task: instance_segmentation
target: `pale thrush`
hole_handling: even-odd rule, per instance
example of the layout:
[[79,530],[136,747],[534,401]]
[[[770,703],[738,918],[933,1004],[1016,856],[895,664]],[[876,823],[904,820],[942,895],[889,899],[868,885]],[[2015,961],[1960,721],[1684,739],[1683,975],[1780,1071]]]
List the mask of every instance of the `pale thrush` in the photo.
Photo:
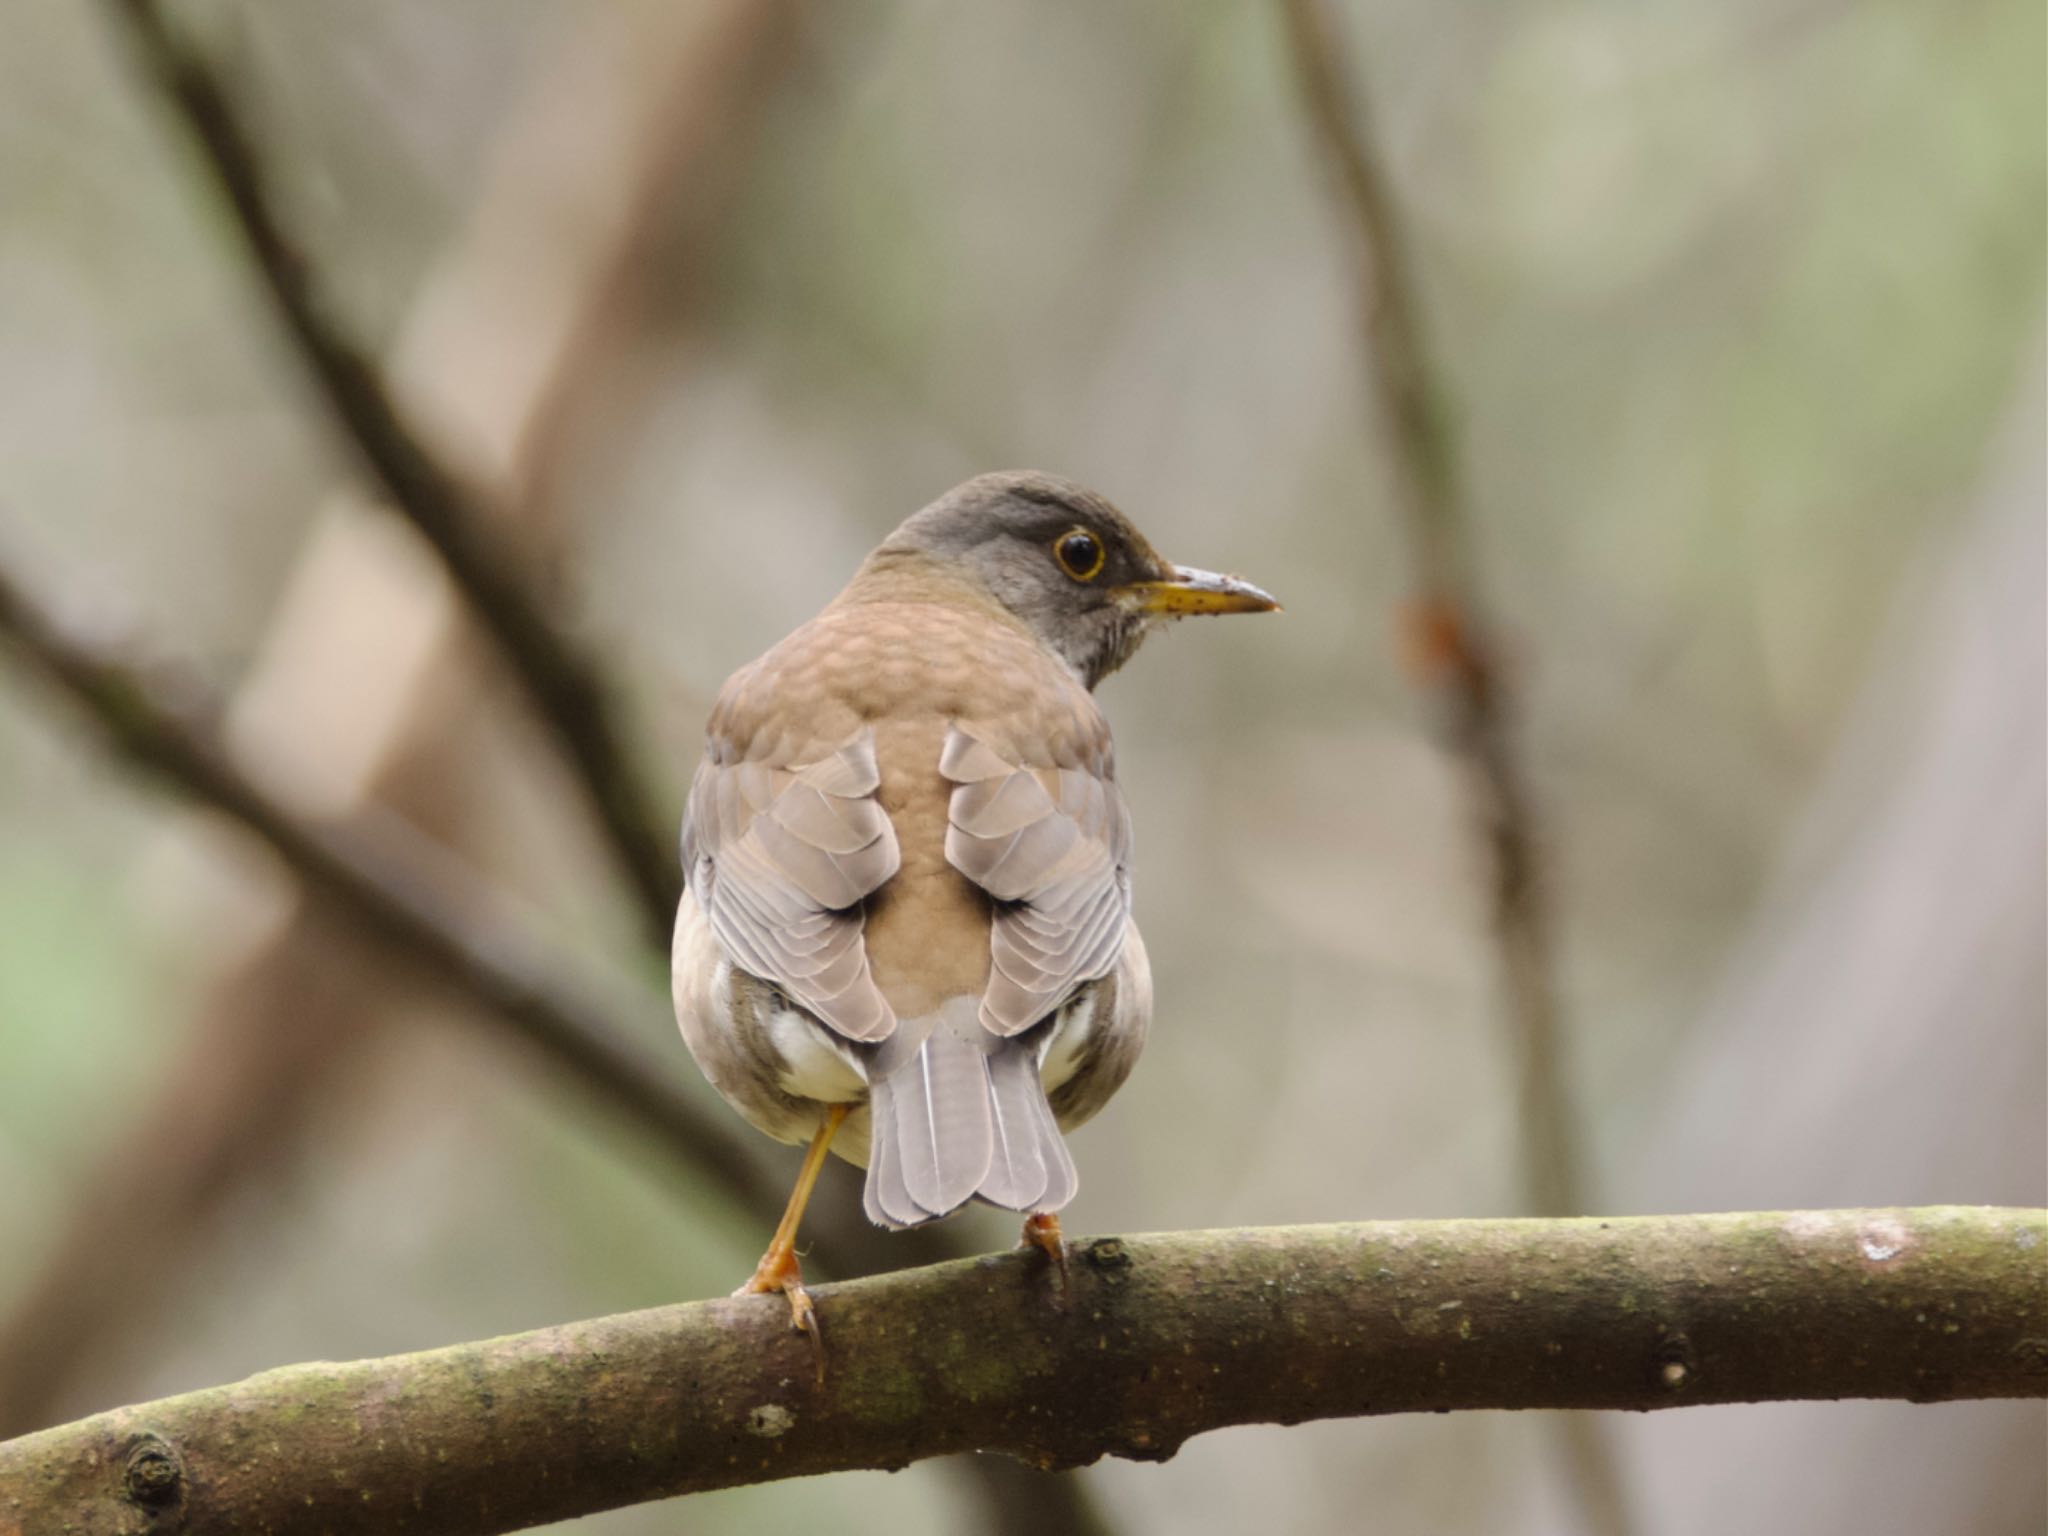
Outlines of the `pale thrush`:
[[796,1224],[828,1149],[866,1169],[865,1211],[877,1223],[901,1229],[946,1216],[973,1198],[1027,1214],[1027,1237],[1063,1259],[1056,1214],[1076,1193],[1077,1173],[1060,1133],[1091,1118],[1126,1079],[1144,1042],[1153,1000],[1148,960],[1131,913],[1131,822],[1116,776],[1110,730],[1091,693],[1163,619],[1275,609],[1270,596],[1245,582],[1168,563],[1106,499],[1050,475],[1016,471],[973,478],[907,520],[875,550],[825,610],[727,682],[715,706],[682,826],[685,881],[673,947],[673,995],[686,1044],[711,1083],[753,1126],[782,1141],[811,1143],[797,1186],[771,1245],[744,1291],[787,1291],[796,1325],[815,1331],[795,1256]]

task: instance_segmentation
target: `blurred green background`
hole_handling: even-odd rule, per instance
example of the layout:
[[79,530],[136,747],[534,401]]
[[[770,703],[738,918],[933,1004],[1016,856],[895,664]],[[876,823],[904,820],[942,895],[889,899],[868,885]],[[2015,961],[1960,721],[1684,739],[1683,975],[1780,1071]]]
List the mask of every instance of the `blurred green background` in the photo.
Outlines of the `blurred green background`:
[[[522,509],[522,538],[581,635],[615,661],[670,810],[679,812],[704,712],[724,676],[817,609],[899,518],[979,469],[1039,466],[1102,489],[1177,559],[1244,572],[1283,597],[1284,620],[1173,632],[1103,689],[1139,831],[1138,902],[1159,986],[1154,1042],[1113,1110],[1077,1136],[1076,1232],[1512,1212],[1520,1192],[1509,1070],[1493,999],[1480,852],[1394,640],[1409,571],[1364,393],[1345,257],[1272,7],[1187,0],[992,6],[428,0],[182,4],[253,117],[286,214],[346,314],[452,452]],[[1603,1211],[2048,1200],[2048,1044],[2044,1044],[2044,8],[2036,1],[1396,4],[1341,8],[1406,224],[1473,494],[1473,547],[1502,635],[1541,819],[1577,1097]],[[74,715],[12,667],[0,672],[0,1339],[107,1178],[250,1081],[263,1111],[168,1231],[104,1233],[120,1294],[44,1410],[60,1418],[296,1360],[387,1353],[731,1289],[766,1235],[537,1069],[345,944],[276,961],[292,900],[272,869],[106,759]],[[556,771],[504,688],[411,677],[401,660],[442,599],[405,540],[350,501],[354,467],[267,310],[193,157],[95,6],[0,0],[0,517],[10,558],[61,606],[240,692],[230,733],[269,780],[317,814],[349,804],[352,744],[389,735],[404,813],[506,883],[593,962],[651,983],[636,1018],[683,1062],[626,913]],[[2039,1404],[1694,1409],[1610,1425],[1644,1532],[2037,1532],[2048,1517]],[[1540,1418],[1468,1415],[1220,1433],[1162,1467],[1109,1464],[1085,1476],[1124,1531],[1561,1532],[1574,1521]],[[923,1468],[746,1490],[590,1519],[591,1532],[977,1529],[962,1480]],[[220,1054],[313,1029],[327,1009],[348,1023],[267,1077]]]

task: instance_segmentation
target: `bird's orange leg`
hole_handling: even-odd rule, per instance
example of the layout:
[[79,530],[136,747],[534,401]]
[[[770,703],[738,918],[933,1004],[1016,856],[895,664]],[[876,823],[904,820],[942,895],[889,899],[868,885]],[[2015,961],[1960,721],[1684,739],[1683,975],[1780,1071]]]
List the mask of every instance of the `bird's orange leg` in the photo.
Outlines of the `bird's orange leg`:
[[1058,1269],[1063,1296],[1071,1293],[1071,1280],[1068,1253],[1057,1214],[1052,1212],[1034,1212],[1026,1216],[1018,1246],[1022,1248],[1036,1248],[1044,1253]]
[[795,1246],[800,1219],[817,1181],[834,1138],[852,1106],[843,1103],[830,1105],[809,1147],[787,1207],[765,1253],[750,1280],[735,1292],[735,1296],[781,1292],[789,1299],[793,1327],[821,1343],[815,1308],[803,1284]]

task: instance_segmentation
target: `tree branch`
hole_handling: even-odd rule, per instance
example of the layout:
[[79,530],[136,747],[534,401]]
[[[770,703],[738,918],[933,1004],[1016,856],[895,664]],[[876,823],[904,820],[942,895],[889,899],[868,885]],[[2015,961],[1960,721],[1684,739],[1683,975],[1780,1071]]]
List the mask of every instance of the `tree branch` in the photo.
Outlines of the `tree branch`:
[[482,532],[487,523],[474,492],[428,451],[398,410],[375,366],[323,309],[308,270],[268,200],[256,152],[227,95],[199,53],[175,36],[152,0],[108,0],[145,71],[180,113],[234,215],[235,223],[286,330],[364,462],[397,509],[434,549],[507,660],[515,677],[571,762],[638,901],[647,933],[664,952],[680,890],[680,871],[668,828],[638,779],[612,714],[613,693],[596,662],[554,623],[516,564]]
[[776,1296],[691,1303],[389,1359],[284,1368],[229,1386],[123,1409],[0,1445],[0,1529],[108,1536],[174,1528],[188,1536],[276,1529],[481,1536],[663,1496],[845,1469],[897,1467],[949,1451],[1002,1450],[1048,1466],[1111,1456],[1164,1460],[1192,1435],[1232,1425],[1472,1408],[1642,1409],[1751,1401],[1877,1397],[1923,1402],[2048,1394],[2048,1210],[1940,1207],[1908,1210],[1364,1224],[1098,1239],[1081,1247],[1067,1301],[1036,1255],[1010,1254],[818,1289],[829,1371],[822,1384]]

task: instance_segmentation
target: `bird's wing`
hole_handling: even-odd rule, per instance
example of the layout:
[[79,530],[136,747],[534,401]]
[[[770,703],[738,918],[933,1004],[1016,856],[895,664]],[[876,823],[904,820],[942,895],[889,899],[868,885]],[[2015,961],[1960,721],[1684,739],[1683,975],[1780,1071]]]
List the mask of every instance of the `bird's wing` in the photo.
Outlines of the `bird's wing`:
[[739,968],[778,987],[837,1033],[863,1043],[884,1040],[895,1027],[895,1015],[871,976],[863,938],[863,902],[896,873],[901,856],[892,823],[875,796],[881,780],[872,730],[864,728],[837,749],[798,763],[745,755],[714,731],[692,785],[682,831],[684,875],[715,936]]
[[1119,959],[1131,907],[1129,867],[1132,838],[1129,813],[1115,779],[1104,725],[1092,750],[1060,765],[1017,760],[1034,754],[998,747],[989,734],[955,724],[945,740],[939,770],[951,784],[946,860],[996,901],[990,941],[992,967],[978,1013],[984,1027],[1000,1036],[1014,1036],[1050,1016],[1081,984],[1109,974]]

